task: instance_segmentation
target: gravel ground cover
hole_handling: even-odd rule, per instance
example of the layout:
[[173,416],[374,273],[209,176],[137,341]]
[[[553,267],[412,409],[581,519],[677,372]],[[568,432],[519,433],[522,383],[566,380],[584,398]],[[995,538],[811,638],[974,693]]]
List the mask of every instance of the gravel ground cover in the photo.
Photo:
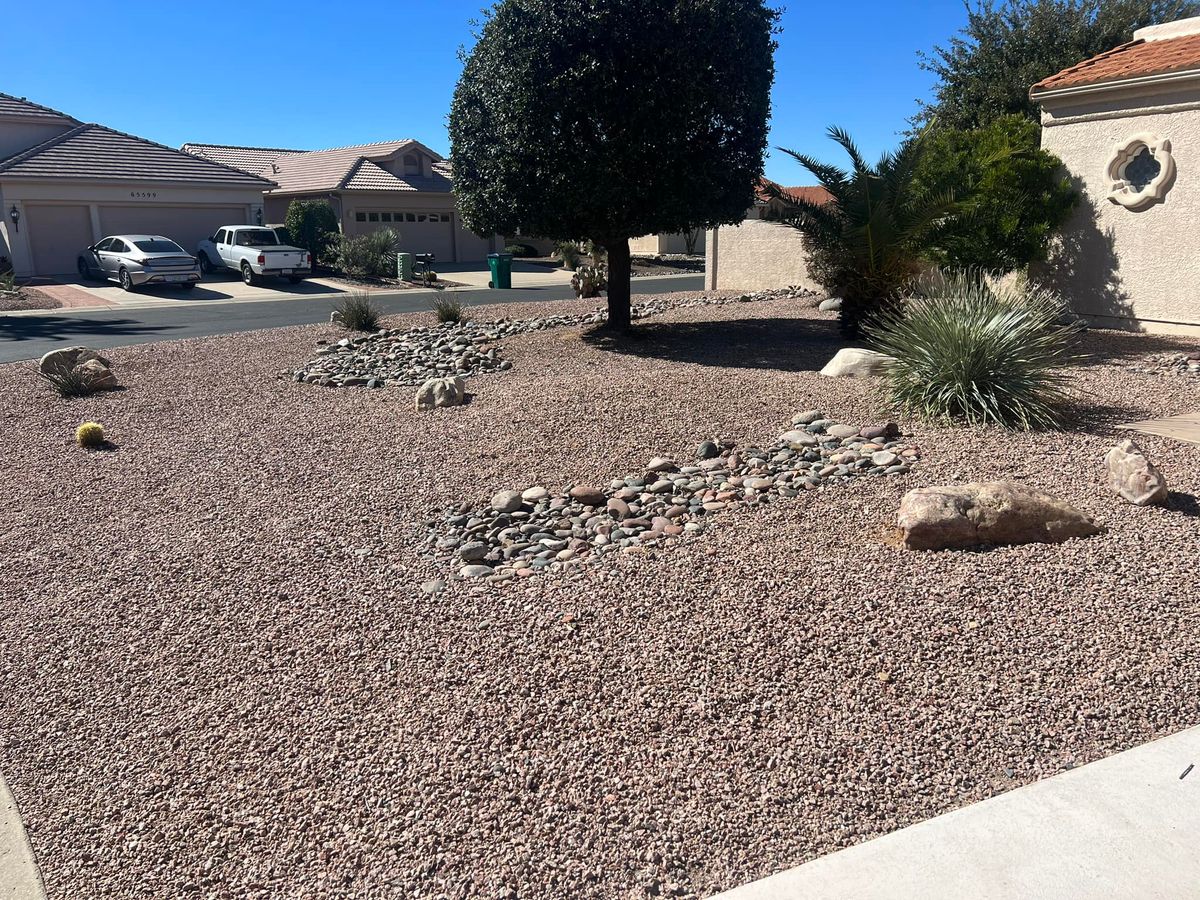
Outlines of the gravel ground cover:
[[59,308],[62,304],[58,300],[35,288],[23,287],[17,294],[0,294],[0,312]]
[[[21,364],[2,365],[5,529],[0,535],[0,765],[23,811],[52,898],[592,898],[701,897],[1198,722],[1200,448],[1150,436],[1136,438],[1173,487],[1172,508],[1134,509],[1107,493],[1102,464],[1116,423],[1197,409],[1197,382],[1154,368],[1155,358],[1196,349],[1177,340],[1099,332],[1086,337],[1094,358],[1076,371],[1086,414],[1078,431],[1043,436],[899,423],[922,462],[902,476],[842,480],[755,508],[720,512],[703,535],[669,548],[614,555],[610,563],[496,585],[448,578],[440,593],[421,588],[447,571],[423,553],[427,522],[463,500],[482,506],[498,491],[617,479],[661,455],[684,460],[703,441],[770,442],[797,411],[818,408],[840,423],[885,419],[871,383],[825,380],[815,373],[840,345],[832,319],[795,300],[678,309],[638,324],[638,336],[618,345],[567,327],[507,339],[508,371],[469,380],[467,406],[415,413],[410,388],[331,390],[276,377],[343,333],[323,325],[111,351],[124,390],[65,403]],[[1106,535],[1060,545],[923,555],[895,549],[888,530],[903,492],[919,484],[1012,477],[1076,504],[1108,527]],[[100,421],[116,448],[89,454],[69,444],[75,426]],[[509,317],[585,313],[587,301],[493,311]],[[393,325],[433,322],[425,314],[394,318]]]

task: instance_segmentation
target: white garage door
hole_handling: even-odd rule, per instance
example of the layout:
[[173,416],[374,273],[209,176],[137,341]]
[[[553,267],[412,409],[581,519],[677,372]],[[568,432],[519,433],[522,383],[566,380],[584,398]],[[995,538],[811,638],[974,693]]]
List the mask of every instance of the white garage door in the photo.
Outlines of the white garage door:
[[24,226],[28,231],[32,250],[34,274],[45,276],[73,273],[77,270],[76,261],[81,251],[93,243],[90,214],[87,206],[47,205],[26,204]]
[[124,234],[153,234],[167,236],[189,252],[194,252],[198,243],[211,235],[221,226],[247,224],[247,211],[245,207],[139,205],[135,206],[100,206],[101,229],[105,235]]
[[365,233],[382,228],[391,228],[400,235],[400,251],[417,254],[433,253],[440,262],[454,262],[454,245],[452,233],[453,224],[449,213],[429,212],[395,212],[366,210],[356,213],[356,232]]

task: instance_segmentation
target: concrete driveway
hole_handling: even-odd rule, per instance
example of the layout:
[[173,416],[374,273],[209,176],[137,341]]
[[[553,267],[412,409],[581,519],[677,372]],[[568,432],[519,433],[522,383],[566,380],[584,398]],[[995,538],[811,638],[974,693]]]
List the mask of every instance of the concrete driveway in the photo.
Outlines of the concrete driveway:
[[237,275],[209,274],[192,290],[186,291],[169,286],[146,288],[127,293],[114,283],[74,278],[62,278],[62,283],[73,290],[83,292],[101,301],[101,305],[118,308],[151,304],[176,302],[186,304],[209,302],[227,302],[233,300],[261,300],[294,298],[342,293],[349,289],[331,279],[311,278],[294,285],[281,278],[268,278],[256,286],[245,285]]
[[[514,260],[512,266],[512,285],[513,289],[569,285],[573,272]],[[487,288],[491,279],[489,266],[485,263],[437,264],[434,267],[443,278],[474,288]]]

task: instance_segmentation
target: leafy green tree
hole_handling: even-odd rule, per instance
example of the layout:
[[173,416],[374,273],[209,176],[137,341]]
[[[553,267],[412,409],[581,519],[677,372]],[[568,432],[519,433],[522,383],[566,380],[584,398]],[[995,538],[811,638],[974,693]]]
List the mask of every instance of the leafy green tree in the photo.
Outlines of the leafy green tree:
[[943,220],[929,236],[930,254],[939,264],[953,268],[976,268],[994,272],[1008,272],[1045,259],[1051,238],[1065,222],[1078,198],[1059,158],[1039,148],[1039,125],[1018,115],[1008,115],[975,130],[935,128],[930,135],[915,176],[918,190],[933,191],[950,187],[961,201],[956,214]]
[[284,225],[293,244],[308,250],[312,255],[314,263],[325,258],[339,234],[338,218],[331,205],[326,200],[303,200],[295,199],[290,202],[286,213]]
[[810,253],[808,261],[811,273],[828,291],[843,298],[840,315],[842,330],[849,336],[859,335],[862,324],[896,302],[916,275],[929,265],[924,253],[930,235],[944,218],[957,210],[953,193],[938,186],[918,183],[915,176],[925,148],[925,132],[906,140],[895,152],[885,153],[875,165],[868,164],[847,132],[835,127],[828,134],[846,153],[852,165],[847,171],[792,150],[782,150],[802,164],[832,196],[830,202],[820,203],[795,198],[777,188],[771,189],[781,207],[778,217],[804,233]]
[[976,128],[1006,114],[1020,114],[1037,122],[1038,110],[1028,97],[1031,85],[1068,67],[1131,40],[1134,29],[1200,14],[1200,4],[1191,0],[1005,0],[998,4],[988,0],[977,0],[968,10],[968,23],[944,45],[935,46],[930,54],[921,53],[921,67],[937,76],[933,102],[925,105],[915,120],[918,125],[936,120],[942,126],[961,129]]
[[609,326],[624,330],[630,323],[630,238],[653,233],[674,233],[738,222],[753,204],[755,183],[763,171],[778,13],[759,0],[501,0],[488,11],[454,94],[449,122],[454,185],[464,223],[478,233],[533,234],[557,240],[589,239],[607,249]]

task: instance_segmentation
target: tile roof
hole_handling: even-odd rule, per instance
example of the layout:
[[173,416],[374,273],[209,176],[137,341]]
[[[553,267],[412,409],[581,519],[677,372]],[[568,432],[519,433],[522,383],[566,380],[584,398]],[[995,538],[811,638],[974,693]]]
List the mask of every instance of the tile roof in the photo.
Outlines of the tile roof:
[[1183,36],[1157,40],[1134,40],[1070,67],[1035,84],[1030,91],[1032,95],[1058,89],[1124,81],[1136,78],[1200,69],[1200,34],[1189,34]]
[[[276,182],[275,193],[298,193],[342,190],[428,192],[449,193],[451,189],[449,162],[414,140],[407,139],[372,143],[314,151],[304,151],[190,143],[183,145],[184,151],[263,175]],[[433,158],[432,177],[397,175],[380,163],[409,148],[416,148]]]
[[92,180],[108,180],[226,185],[268,188],[272,182],[237,169],[96,124],[82,124],[25,151],[0,161],[0,177],[65,178]]
[[0,92],[0,117],[40,118],[62,121],[68,123],[78,124],[78,120],[62,112],[34,103],[22,98]]
[[832,201],[832,195],[823,186],[809,186],[785,187],[763,177],[756,189],[756,197],[765,204],[773,198],[769,188],[773,188],[794,199],[803,200],[822,205]]
[[308,152],[303,150],[278,148],[243,147],[238,146],[192,143],[188,143],[179,148],[183,151],[198,156],[257,175],[271,176],[273,165],[280,157]]

